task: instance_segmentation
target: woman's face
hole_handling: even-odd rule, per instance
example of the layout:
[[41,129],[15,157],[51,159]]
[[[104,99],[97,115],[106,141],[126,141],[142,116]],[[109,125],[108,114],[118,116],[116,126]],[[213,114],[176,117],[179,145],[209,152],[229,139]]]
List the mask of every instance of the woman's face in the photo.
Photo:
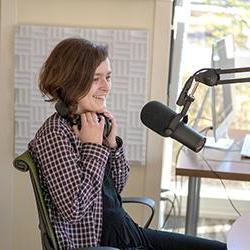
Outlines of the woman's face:
[[91,87],[87,95],[81,98],[78,103],[77,113],[80,114],[86,112],[92,112],[103,113],[106,109],[106,99],[110,91],[111,87],[111,68],[110,61],[107,57],[104,61],[102,61],[96,69],[94,76],[94,79]]

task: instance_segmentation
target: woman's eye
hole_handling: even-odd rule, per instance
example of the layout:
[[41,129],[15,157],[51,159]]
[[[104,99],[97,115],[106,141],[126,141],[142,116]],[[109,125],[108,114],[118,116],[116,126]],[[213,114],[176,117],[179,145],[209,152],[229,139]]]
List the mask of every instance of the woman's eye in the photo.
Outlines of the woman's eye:
[[107,76],[106,79],[108,81],[112,80],[111,79],[111,76]]
[[96,82],[100,79],[98,78],[94,78],[94,80],[92,81]]

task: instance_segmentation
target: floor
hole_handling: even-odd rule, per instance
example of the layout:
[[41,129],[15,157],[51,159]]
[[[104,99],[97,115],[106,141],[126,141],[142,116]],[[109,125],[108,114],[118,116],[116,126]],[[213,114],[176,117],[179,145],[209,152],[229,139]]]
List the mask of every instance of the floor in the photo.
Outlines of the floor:
[[[168,191],[166,192],[162,192],[161,200],[160,205],[160,225],[162,230],[183,233],[185,232],[185,214],[184,216],[186,210],[180,209],[184,206],[185,208],[185,203],[180,201],[179,197],[175,194]],[[211,213],[208,217],[203,212],[203,215],[199,217],[198,224],[197,232],[197,236],[220,241],[225,242],[227,241],[227,235],[234,221],[232,218],[228,219],[225,215],[223,219],[221,218],[211,218]]]
[[[206,214],[199,218],[197,232],[197,236],[203,237],[224,242],[227,242],[227,235],[234,221],[237,217],[237,214],[230,204],[229,199],[231,199],[238,210],[243,214],[246,205],[243,207],[239,206],[240,203],[236,204],[236,200],[243,200],[250,196],[250,182],[235,181],[223,180],[223,186],[221,180],[207,179],[202,180],[201,193],[205,197],[214,197],[223,199],[227,202],[220,204],[226,204],[226,207],[223,207],[225,211],[232,211],[232,214],[229,220],[224,214],[223,219],[211,218],[212,215],[207,216]],[[163,191],[161,195],[160,214],[160,225],[162,226],[162,230],[184,233],[185,229],[185,216],[184,216],[186,209],[185,207],[186,203],[180,201],[180,195],[185,196],[188,189],[188,178],[180,178],[178,179],[174,179],[173,184],[170,189]],[[178,190],[178,192],[172,191],[170,190]],[[231,219],[234,217],[235,215],[235,219]]]
[[[217,240],[224,242],[226,242],[226,240],[227,234],[233,222],[232,220],[218,219],[204,218],[200,218],[198,224],[197,235],[201,237]],[[166,222],[162,230],[184,233],[185,219],[185,217],[181,216],[170,216]]]

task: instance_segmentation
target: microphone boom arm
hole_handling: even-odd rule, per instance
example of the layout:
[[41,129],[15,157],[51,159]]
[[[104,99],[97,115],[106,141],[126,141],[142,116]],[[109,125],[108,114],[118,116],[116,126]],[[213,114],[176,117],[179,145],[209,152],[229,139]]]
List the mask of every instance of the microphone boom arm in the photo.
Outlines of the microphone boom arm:
[[[216,68],[218,69],[212,68],[207,68],[201,69],[194,73],[186,82],[177,100],[176,104],[179,106],[183,106],[182,110],[173,120],[170,124],[169,127],[170,129],[174,129],[177,123],[178,123],[182,118],[184,123],[188,123],[188,117],[186,114],[191,104],[195,99],[194,97],[194,93],[198,87],[198,83],[202,83],[210,87],[218,85],[237,83],[250,82],[250,77],[227,79],[220,80],[220,74],[241,73],[246,72],[250,72],[250,67],[243,67],[241,68],[234,68],[226,69]],[[188,93],[190,89],[192,86],[194,79],[196,83],[197,84],[193,88],[191,94]]]
[[206,70],[195,75],[194,79],[199,82],[206,84],[207,86],[211,86],[228,84],[237,83],[250,82],[250,77],[240,78],[225,79],[221,80],[220,77],[221,74],[240,73],[246,72],[250,72],[250,67],[245,67],[241,68],[237,68],[223,69],[217,68],[219,69],[210,68],[212,69],[206,69]]

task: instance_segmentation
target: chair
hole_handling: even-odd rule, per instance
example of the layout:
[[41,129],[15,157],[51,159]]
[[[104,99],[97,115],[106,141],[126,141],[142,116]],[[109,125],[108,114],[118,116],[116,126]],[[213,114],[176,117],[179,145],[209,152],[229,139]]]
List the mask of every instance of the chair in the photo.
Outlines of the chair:
[[[48,212],[44,200],[42,190],[40,184],[38,173],[38,166],[35,164],[29,151],[27,150],[22,154],[15,158],[13,162],[14,167],[20,171],[25,172],[29,171],[37,207],[39,220],[39,227],[41,235],[42,249],[45,250],[57,250],[59,249],[56,237],[53,230],[49,217]],[[152,199],[144,197],[127,197],[122,199],[124,203],[136,203],[143,204],[150,208],[151,212],[150,216],[143,227],[148,227],[153,217],[154,213],[155,202]],[[83,249],[109,250],[116,249],[112,247],[91,247],[89,248],[87,247]]]

